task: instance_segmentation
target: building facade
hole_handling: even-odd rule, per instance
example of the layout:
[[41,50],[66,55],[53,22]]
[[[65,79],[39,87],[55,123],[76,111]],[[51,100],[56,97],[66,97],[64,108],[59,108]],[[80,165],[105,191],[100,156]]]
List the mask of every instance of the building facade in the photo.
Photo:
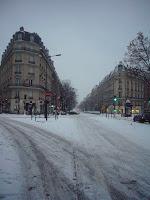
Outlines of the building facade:
[[[150,106],[148,104],[148,100],[150,97],[150,85],[147,85],[145,81],[141,77],[138,72],[133,74],[131,69],[126,68],[121,62],[118,66],[99,83],[84,100],[81,104],[81,108],[84,110],[96,110],[102,112],[106,112],[111,113],[115,112],[123,114],[127,114],[129,112],[136,113],[140,113],[144,111],[145,109],[150,110]],[[146,107],[147,104],[147,109]]]
[[101,98],[101,103],[102,111],[107,109],[108,113],[110,110],[115,108],[117,112],[121,113],[125,113],[126,106],[126,102],[129,106],[130,103],[132,113],[139,113],[143,111],[144,109],[144,81],[138,76],[138,72],[137,74],[133,74],[131,71],[126,68],[121,64],[119,64],[115,69],[114,71],[104,78],[100,85],[100,90],[99,94]]
[[2,56],[1,64],[0,69],[0,103],[1,101],[0,108],[1,112],[16,113],[23,113],[28,112],[31,107],[35,109],[40,113],[44,112],[44,103],[46,99],[50,106],[52,104],[56,104],[57,99],[60,94],[60,81],[55,69],[52,61],[48,51],[45,47],[41,39],[38,34],[26,32],[22,26],[19,31],[14,34],[11,40]]

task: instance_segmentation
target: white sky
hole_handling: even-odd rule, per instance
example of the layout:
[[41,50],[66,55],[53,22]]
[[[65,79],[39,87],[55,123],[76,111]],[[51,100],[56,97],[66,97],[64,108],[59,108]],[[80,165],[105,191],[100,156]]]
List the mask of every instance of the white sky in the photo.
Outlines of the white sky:
[[150,0],[25,0],[0,0],[0,56],[5,49],[13,34],[18,31],[20,26],[24,26],[25,30],[31,32],[37,32],[43,41],[45,46],[49,49],[51,55],[61,53],[62,56],[53,58],[56,70],[61,80],[62,79],[70,79],[74,88],[78,89],[79,101],[81,101],[99,81],[113,69],[123,57],[129,41],[135,38],[138,31],[142,31],[145,35],[150,36]]

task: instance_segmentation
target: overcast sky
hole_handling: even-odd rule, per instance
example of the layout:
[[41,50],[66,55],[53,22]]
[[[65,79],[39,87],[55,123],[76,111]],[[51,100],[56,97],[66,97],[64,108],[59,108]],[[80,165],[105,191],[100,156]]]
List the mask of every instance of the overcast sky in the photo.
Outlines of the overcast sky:
[[100,81],[122,60],[127,46],[129,42],[136,37],[137,32],[142,31],[145,35],[150,36],[150,0],[0,0],[0,57],[5,49],[13,34],[18,31],[20,26],[24,27],[25,31],[34,32],[38,33],[51,55],[61,53],[62,56],[53,58],[56,70],[61,80],[71,79],[72,86],[76,88],[79,96],[79,101],[81,101],[91,90]]

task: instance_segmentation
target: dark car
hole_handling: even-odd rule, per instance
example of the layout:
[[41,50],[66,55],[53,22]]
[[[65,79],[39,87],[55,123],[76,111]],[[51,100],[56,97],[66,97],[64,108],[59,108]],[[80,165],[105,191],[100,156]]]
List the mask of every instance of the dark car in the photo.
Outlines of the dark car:
[[60,114],[62,115],[66,115],[68,113],[65,111],[61,111]]
[[79,113],[79,112],[72,110],[73,111],[69,111],[68,114],[71,115],[78,115]]
[[140,120],[142,116],[140,115],[135,115],[133,118],[134,123],[135,122],[139,121],[139,118]]
[[136,121],[141,123],[148,122],[150,123],[150,112],[146,113],[142,113],[144,114],[134,116],[133,121],[136,122]]
[[125,117],[131,117],[133,115],[131,114],[127,113],[129,114],[126,113],[122,115]]

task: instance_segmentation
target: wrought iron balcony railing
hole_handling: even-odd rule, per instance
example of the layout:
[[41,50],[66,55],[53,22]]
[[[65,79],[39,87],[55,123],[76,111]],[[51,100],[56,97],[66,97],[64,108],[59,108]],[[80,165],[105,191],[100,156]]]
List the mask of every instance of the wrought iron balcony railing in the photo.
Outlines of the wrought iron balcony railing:
[[8,87],[11,88],[17,88],[15,87],[21,88],[25,88],[23,87],[30,88],[34,88],[44,90],[46,90],[44,86],[35,84],[32,85],[25,83],[16,84],[18,83],[11,83],[13,84],[9,84]]

